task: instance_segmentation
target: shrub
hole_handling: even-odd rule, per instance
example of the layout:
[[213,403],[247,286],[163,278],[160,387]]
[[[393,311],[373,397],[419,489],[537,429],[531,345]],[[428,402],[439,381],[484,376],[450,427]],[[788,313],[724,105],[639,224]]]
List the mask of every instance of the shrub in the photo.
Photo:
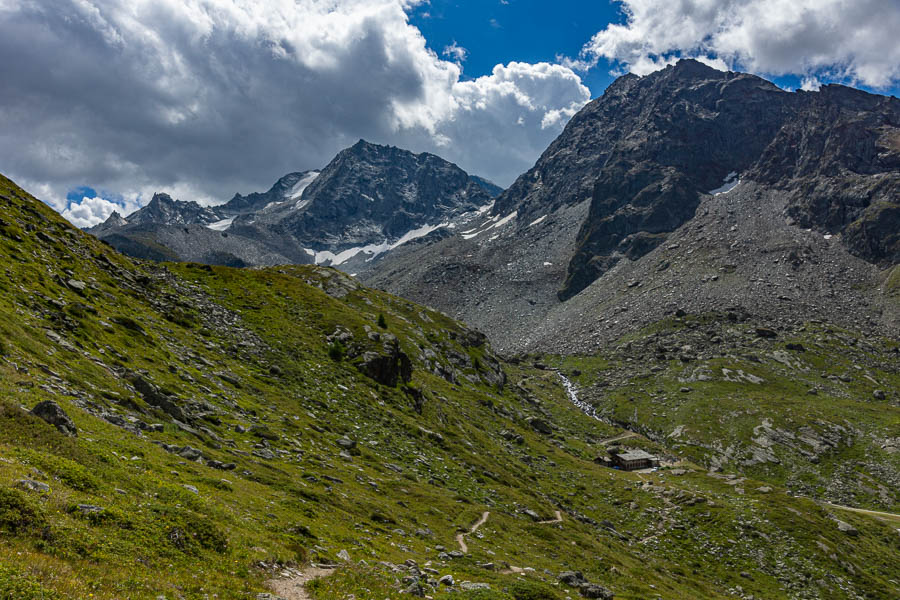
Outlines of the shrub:
[[330,358],[336,361],[341,361],[344,357],[346,353],[346,349],[342,343],[338,340],[335,340],[330,346],[328,352]]
[[380,328],[387,329],[387,323],[385,318],[383,314],[379,313],[377,320],[377,324]]
[[508,593],[516,600],[559,600],[559,596],[548,585],[530,581],[515,581],[509,588]]
[[37,506],[33,505],[25,494],[18,490],[7,488],[0,488],[0,529],[13,533],[17,533],[33,527],[43,526],[46,520],[42,510]]

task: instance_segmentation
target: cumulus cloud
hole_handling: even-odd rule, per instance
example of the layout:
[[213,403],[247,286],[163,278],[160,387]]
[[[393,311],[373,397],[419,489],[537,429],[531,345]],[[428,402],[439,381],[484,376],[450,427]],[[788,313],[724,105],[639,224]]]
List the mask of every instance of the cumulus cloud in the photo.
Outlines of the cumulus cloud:
[[[70,206],[62,212],[62,215],[74,225],[81,228],[90,227],[104,221],[115,211],[121,213],[128,210],[124,205],[99,197],[83,197],[80,201],[70,203]],[[137,207],[130,207],[132,211]]]
[[815,74],[823,74],[829,78],[884,89],[900,79],[900,46],[897,42],[897,33],[900,29],[900,3],[894,0],[699,0],[620,0],[625,18],[625,24],[612,24],[596,34],[584,48],[579,59],[566,63],[574,67],[589,68],[602,59],[620,63],[632,72],[642,75],[662,67],[681,57],[704,58],[718,68],[733,68],[777,76],[791,74],[807,77],[812,82]]
[[140,202],[163,189],[182,199],[208,203],[225,201],[234,194],[262,190],[286,172],[323,166],[337,151],[361,138],[439,154],[472,172],[506,184],[529,166],[560,131],[567,117],[589,100],[589,92],[572,70],[558,65],[511,63],[473,81],[461,80],[462,47],[452,51],[447,61],[429,49],[420,31],[409,23],[407,11],[421,0],[76,0],[0,2],[0,56],[16,58],[0,61],[0,163],[5,173],[42,194],[42,199],[76,219],[91,219],[103,214],[99,203],[89,204],[82,216],[65,201],[67,191],[83,184]]

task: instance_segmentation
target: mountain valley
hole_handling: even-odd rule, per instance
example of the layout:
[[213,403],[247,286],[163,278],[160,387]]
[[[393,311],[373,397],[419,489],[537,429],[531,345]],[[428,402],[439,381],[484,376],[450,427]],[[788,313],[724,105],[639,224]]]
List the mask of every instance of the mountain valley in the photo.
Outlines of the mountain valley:
[[[900,101],[837,85],[817,92],[787,92],[753,74],[727,73],[685,60],[644,77],[624,75],[578,113],[532,168],[504,190],[436,156],[360,141],[319,171],[290,172],[268,190],[207,207],[158,193],[145,207],[82,232],[9,179],[0,179],[0,479],[0,599],[301,599],[570,600],[575,597],[630,599],[886,599],[900,593]],[[630,452],[653,461],[629,471],[616,462]]]

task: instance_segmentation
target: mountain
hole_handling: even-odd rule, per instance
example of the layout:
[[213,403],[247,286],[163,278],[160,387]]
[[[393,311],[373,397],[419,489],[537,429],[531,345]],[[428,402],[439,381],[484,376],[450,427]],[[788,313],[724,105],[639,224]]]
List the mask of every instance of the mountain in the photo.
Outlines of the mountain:
[[[76,598],[270,598],[272,591],[285,597],[486,599],[643,598],[892,598],[898,595],[896,513],[900,512],[896,390],[900,388],[897,341],[865,338],[825,325],[813,325],[785,340],[769,338],[736,314],[717,342],[707,335],[717,322],[688,315],[633,334],[596,356],[546,356],[503,361],[481,333],[425,306],[371,289],[338,270],[308,265],[250,269],[134,261],[69,224],[47,206],[0,176],[0,377],[0,597],[21,600]],[[637,474],[603,466],[629,449],[659,455],[663,469]],[[815,383],[817,396],[806,395],[807,380]],[[597,406],[583,404],[584,391]]]
[[416,154],[396,148],[361,141],[340,153],[321,171],[293,172],[281,178],[266,192],[235,196],[225,204],[201,208],[197,203],[173,200],[166,194],[155,194],[151,202],[123,220],[118,214],[88,231],[129,255],[156,260],[181,260],[235,266],[318,263],[334,265],[353,272],[368,270],[375,260],[399,246],[434,232],[439,236],[490,204],[500,189],[485,180],[469,176],[458,167],[432,154]]
[[423,248],[399,250],[362,277],[369,284],[439,308],[486,331],[502,350],[585,352],[679,311],[694,313],[740,307],[768,325],[786,325],[801,319],[819,319],[874,333],[897,335],[900,322],[896,305],[886,297],[883,284],[898,257],[900,162],[900,100],[835,85],[823,86],[819,92],[787,92],[754,75],[718,71],[696,61],[685,60],[644,77],[624,75],[575,116],[535,165],[498,197],[489,216],[466,231]]

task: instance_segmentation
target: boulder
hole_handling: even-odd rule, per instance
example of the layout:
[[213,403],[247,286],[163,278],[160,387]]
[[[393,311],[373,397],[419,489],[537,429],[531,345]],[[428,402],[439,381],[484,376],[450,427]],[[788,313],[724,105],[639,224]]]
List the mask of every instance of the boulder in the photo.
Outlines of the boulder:
[[24,479],[15,481],[16,488],[17,487],[24,490],[33,491],[40,493],[50,493],[50,486],[45,483],[28,479]]
[[552,429],[548,423],[542,419],[537,417],[533,417],[528,419],[528,424],[537,432],[546,435],[552,434]]
[[72,437],[77,437],[77,430],[74,423],[60,406],[52,401],[48,400],[41,402],[32,409],[31,413],[57,428],[62,434]]

